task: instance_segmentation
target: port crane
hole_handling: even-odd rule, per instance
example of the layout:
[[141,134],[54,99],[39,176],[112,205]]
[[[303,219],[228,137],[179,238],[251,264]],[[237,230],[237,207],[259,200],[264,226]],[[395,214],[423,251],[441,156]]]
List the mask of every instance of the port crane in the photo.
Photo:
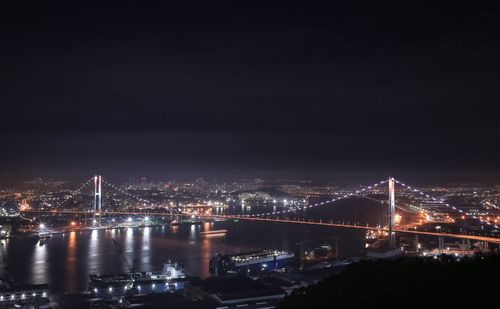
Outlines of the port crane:
[[133,257],[129,255],[132,259],[132,266],[125,257],[126,254],[118,243],[113,237],[112,239],[113,243],[117,249],[118,252],[123,263],[127,268],[132,277],[133,276],[135,269],[136,261]]

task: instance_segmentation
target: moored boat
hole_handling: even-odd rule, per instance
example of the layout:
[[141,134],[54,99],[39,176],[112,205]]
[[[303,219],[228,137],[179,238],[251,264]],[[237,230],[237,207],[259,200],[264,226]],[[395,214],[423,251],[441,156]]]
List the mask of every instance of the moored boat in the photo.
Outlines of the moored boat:
[[168,261],[164,266],[162,271],[140,272],[112,275],[103,275],[93,274],[89,275],[89,290],[95,297],[104,298],[110,298],[119,296],[154,293],[171,292],[184,288],[184,284],[190,279],[182,265]]

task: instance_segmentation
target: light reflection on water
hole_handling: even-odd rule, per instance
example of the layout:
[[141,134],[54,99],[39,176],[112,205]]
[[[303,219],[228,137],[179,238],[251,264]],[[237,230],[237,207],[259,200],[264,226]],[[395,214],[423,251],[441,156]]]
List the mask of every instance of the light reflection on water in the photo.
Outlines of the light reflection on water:
[[88,251],[87,259],[89,267],[89,269],[88,269],[90,273],[99,273],[100,270],[98,266],[99,258],[99,239],[98,235],[99,231],[98,230],[94,230],[90,232],[90,240],[88,243]]
[[[116,274],[128,271],[127,263],[131,266],[135,264],[137,271],[161,270],[164,262],[170,259],[182,263],[191,275],[204,277],[209,276],[208,265],[210,258],[217,253],[225,253],[230,254],[266,248],[272,248],[296,250],[298,241],[340,236],[339,245],[340,251],[344,256],[357,255],[363,250],[363,231],[329,228],[314,226],[266,223],[258,222],[239,222],[228,221],[224,222],[205,223],[201,225],[162,226],[144,228],[133,228],[109,230],[97,230],[85,232],[74,232],[64,235],[55,235],[42,247],[31,240],[20,238],[10,239],[6,245],[7,261],[9,274],[17,281],[23,283],[48,283],[52,291],[61,292],[84,291],[87,287],[89,273]],[[229,233],[224,237],[203,237],[200,231],[227,229]]]
[[[209,272],[209,263],[210,259],[212,256],[212,245],[211,236],[202,238],[201,245],[201,269],[202,273],[200,275],[203,277],[207,277],[210,275]],[[213,223],[205,222],[203,225],[203,231],[207,232],[208,231],[212,230]]]
[[150,268],[151,264],[150,257],[150,227],[145,227],[143,230],[142,237],[141,264],[145,267]]
[[128,265],[135,268],[134,246],[134,242],[133,233],[134,232],[133,228],[127,228],[125,231],[125,258],[127,261]]
[[47,252],[47,247],[43,245],[38,245],[40,244],[36,242],[32,258],[31,276],[34,284],[43,284],[46,279],[48,271]]
[[77,290],[77,279],[75,275],[76,274],[77,260],[77,253],[76,255],[77,243],[76,232],[72,231],[69,235],[67,248],[66,265],[66,272],[67,276],[66,278],[69,291],[70,290]]

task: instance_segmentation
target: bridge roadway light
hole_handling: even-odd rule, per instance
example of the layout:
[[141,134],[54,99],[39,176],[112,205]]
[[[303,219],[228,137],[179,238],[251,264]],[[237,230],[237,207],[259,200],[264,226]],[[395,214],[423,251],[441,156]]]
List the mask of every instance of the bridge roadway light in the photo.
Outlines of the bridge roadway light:
[[40,223],[39,227],[40,229],[44,229],[45,228],[45,224],[44,223]]
[[127,220],[129,221],[127,222],[132,222],[132,218],[130,217],[129,216]]

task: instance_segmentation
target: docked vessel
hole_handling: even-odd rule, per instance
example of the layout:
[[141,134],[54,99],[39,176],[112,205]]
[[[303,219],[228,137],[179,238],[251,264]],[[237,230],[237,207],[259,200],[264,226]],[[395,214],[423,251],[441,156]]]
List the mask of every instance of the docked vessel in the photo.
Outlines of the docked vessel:
[[12,282],[7,283],[3,282],[0,282],[0,308],[20,308],[21,306],[24,308],[50,308],[49,289],[48,285],[44,284],[32,285],[22,285]]
[[182,265],[168,261],[164,266],[162,271],[142,272],[136,272],[124,274],[112,275],[99,275],[93,274],[89,275],[89,290],[95,297],[106,298],[129,295],[154,293],[171,292],[184,288],[184,284],[189,280],[188,276]]
[[295,259],[295,254],[286,251],[276,250],[263,250],[261,251],[257,251],[233,255],[221,255],[219,254],[210,260],[209,271],[216,276],[233,275],[243,275],[251,273],[277,270],[285,267]]

